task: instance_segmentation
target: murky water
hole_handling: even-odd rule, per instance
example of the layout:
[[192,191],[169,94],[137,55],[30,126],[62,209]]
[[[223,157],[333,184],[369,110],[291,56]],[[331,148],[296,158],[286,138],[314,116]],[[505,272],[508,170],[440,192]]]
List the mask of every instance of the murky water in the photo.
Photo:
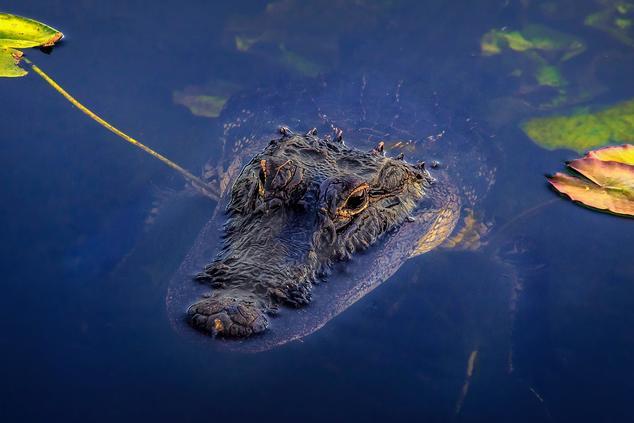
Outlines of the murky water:
[[[360,75],[370,69],[397,79],[425,78],[442,103],[481,126],[496,150],[497,181],[477,215],[492,226],[488,245],[477,252],[436,251],[409,261],[388,281],[306,340],[260,354],[221,353],[184,339],[171,329],[164,306],[168,281],[214,208],[214,202],[183,194],[181,178],[86,119],[33,74],[21,79],[0,79],[0,149],[0,260],[3,277],[0,299],[0,416],[3,421],[223,420],[236,419],[335,421],[425,420],[432,421],[631,421],[634,365],[634,228],[631,220],[593,212],[556,197],[543,178],[579,154],[567,149],[546,150],[533,143],[519,127],[527,119],[609,106],[634,98],[634,49],[627,43],[629,10],[610,19],[621,19],[622,32],[585,24],[591,14],[610,13],[610,1],[391,2],[387,1],[240,1],[217,4],[201,1],[19,1],[3,2],[2,11],[33,17],[64,31],[66,40],[48,56],[34,50],[29,56],[83,102],[126,131],[198,174],[206,161],[222,160],[222,118],[209,117],[233,94],[258,88],[281,89],[343,70]],[[553,48],[514,50],[501,40],[500,54],[482,55],[481,37],[493,30],[519,31],[535,23],[566,34],[568,38],[539,34],[557,42]],[[208,96],[201,118],[180,103],[200,95]]]

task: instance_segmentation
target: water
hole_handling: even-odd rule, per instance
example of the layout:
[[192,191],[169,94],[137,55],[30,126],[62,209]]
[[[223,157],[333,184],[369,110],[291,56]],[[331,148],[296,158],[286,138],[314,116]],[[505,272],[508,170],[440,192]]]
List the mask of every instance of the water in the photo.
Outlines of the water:
[[[218,5],[207,2],[73,1],[18,1],[5,2],[2,10],[39,19],[65,31],[66,41],[49,56],[29,51],[30,57],[77,97],[111,121],[194,172],[221,154],[219,122],[199,117],[172,101],[174,90],[207,85],[211,91],[283,86],[284,79],[310,78],[316,73],[371,68],[403,75],[423,74],[437,86],[444,103],[467,109],[499,149],[497,182],[483,207],[483,217],[501,232],[489,250],[499,250],[506,263],[492,260],[487,253],[434,252],[409,261],[390,280],[305,341],[255,355],[216,352],[183,339],[171,329],[165,310],[166,284],[214,206],[208,200],[183,195],[180,177],[118,140],[73,109],[35,75],[17,80],[1,80],[0,228],[1,246],[0,347],[2,351],[0,413],[3,421],[83,420],[104,421],[141,419],[192,421],[255,418],[281,421],[304,420],[631,421],[634,297],[633,230],[631,221],[589,211],[559,198],[547,188],[542,174],[556,171],[576,154],[568,150],[547,151],[533,144],[517,127],[523,118],[570,109],[537,110],[535,106],[557,97],[555,92],[507,76],[516,67],[530,68],[531,64],[481,57],[479,37],[493,28],[539,23],[581,37],[588,47],[577,59],[560,64],[568,83],[568,107],[611,104],[634,97],[632,49],[606,34],[583,25],[583,17],[601,7],[595,2],[445,2],[397,3],[388,2],[278,3],[279,12],[267,15],[261,2],[234,2]],[[244,53],[235,48],[236,34],[250,40],[267,31],[269,43]],[[516,302],[511,301],[514,271],[522,276],[523,289]],[[163,204],[154,224],[145,222],[152,208]],[[467,378],[469,358],[475,351],[472,376]],[[547,59],[559,65],[559,58],[548,52]],[[584,88],[590,95],[573,101]],[[367,40],[381,40],[369,49]],[[288,51],[305,54],[299,60]]]

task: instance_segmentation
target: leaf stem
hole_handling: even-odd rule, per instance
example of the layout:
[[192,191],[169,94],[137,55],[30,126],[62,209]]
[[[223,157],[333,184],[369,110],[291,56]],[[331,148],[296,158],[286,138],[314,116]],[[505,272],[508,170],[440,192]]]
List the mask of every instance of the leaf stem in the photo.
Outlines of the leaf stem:
[[151,155],[179,173],[188,181],[197,188],[201,190],[205,195],[216,201],[219,199],[219,192],[179,165],[115,127],[100,117],[82,104],[66,91],[41,69],[27,58],[23,56],[22,60],[28,64],[32,69],[59,93],[64,97],[72,104],[85,114],[105,128],[112,132],[129,143]]

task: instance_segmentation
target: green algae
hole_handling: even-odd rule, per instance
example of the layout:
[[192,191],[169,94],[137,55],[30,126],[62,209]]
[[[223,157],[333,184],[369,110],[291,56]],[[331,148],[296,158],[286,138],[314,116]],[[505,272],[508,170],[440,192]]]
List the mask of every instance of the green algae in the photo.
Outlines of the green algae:
[[536,74],[536,78],[538,83],[543,86],[558,87],[562,87],[566,85],[567,81],[563,77],[557,67],[550,65],[544,65],[539,67]]
[[612,143],[634,142],[634,100],[629,100],[593,113],[586,111],[571,115],[536,118],[527,121],[521,126],[526,135],[539,145],[547,149],[565,148],[579,152]]
[[558,53],[560,61],[565,61],[570,59],[585,51],[585,44],[573,36],[552,29],[541,25],[528,25],[520,31],[516,30],[511,31],[494,29],[484,34],[481,40],[481,52],[485,55],[493,55],[502,53],[506,48],[517,52],[537,51]]

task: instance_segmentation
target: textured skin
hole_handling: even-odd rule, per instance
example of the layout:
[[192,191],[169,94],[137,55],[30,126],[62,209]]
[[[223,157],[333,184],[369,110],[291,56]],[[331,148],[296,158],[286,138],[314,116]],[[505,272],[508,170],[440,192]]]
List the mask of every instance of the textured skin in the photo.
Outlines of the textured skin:
[[[437,95],[422,81],[386,81],[372,74],[351,78],[338,75],[295,86],[291,83],[283,89],[240,94],[231,99],[224,113],[224,161],[207,166],[223,192],[222,204],[229,207],[229,236],[214,262],[204,268],[198,279],[213,289],[189,308],[188,321],[199,330],[228,337],[245,337],[269,329],[270,333],[258,338],[265,340],[253,349],[265,349],[311,333],[384,281],[409,257],[436,248],[454,231],[462,209],[475,209],[494,183],[495,170],[488,161],[494,154],[478,126],[455,105],[443,106]],[[386,225],[370,226],[368,242],[353,251],[342,250],[340,244],[325,252],[310,254],[313,236],[325,232],[332,234],[331,225],[317,218],[321,194],[313,193],[308,202],[312,219],[301,219],[284,201],[264,220],[247,219],[247,223],[235,224],[236,192],[257,198],[262,190],[241,182],[257,180],[263,156],[271,153],[270,136],[280,124],[303,129],[315,125],[320,132],[335,140],[337,127],[344,130],[347,145],[358,147],[369,157],[386,160],[382,155],[369,153],[383,140],[391,155],[398,156],[400,146],[406,146],[407,161],[391,160],[407,165],[423,160],[436,182],[422,188],[420,197],[410,196],[414,203]],[[212,260],[217,228],[227,217],[217,213],[203,231],[175,277],[167,300],[170,313],[177,322],[183,305],[190,305],[201,292],[191,281],[192,275]],[[296,157],[298,147],[275,152],[273,163],[279,166],[289,159],[304,166],[302,179],[319,181],[337,174],[358,177],[353,166],[342,168],[318,157]],[[315,287],[333,262],[341,261],[372,244],[371,252],[360,257],[365,266],[354,260],[351,266],[360,269],[343,279],[333,274],[327,287]],[[329,144],[313,134],[299,137],[307,142]],[[366,180],[380,168],[375,164],[367,167]],[[305,309],[300,313],[279,306]],[[251,215],[260,206],[250,205]],[[415,222],[409,222],[408,214],[416,216]],[[297,137],[284,137],[295,142],[300,142]],[[278,326],[271,332],[270,325],[274,323]],[[345,156],[357,150],[345,150]]]
[[435,192],[430,186],[435,183],[423,166],[384,156],[380,147],[366,152],[347,147],[341,138],[320,139],[314,130],[305,135],[294,135],[284,128],[282,137],[271,142],[245,166],[232,188],[227,210],[228,218],[225,228],[223,248],[217,257],[197,278],[215,288],[212,295],[192,305],[189,310],[190,320],[194,326],[207,332],[233,337],[243,337],[264,331],[268,325],[267,315],[274,314],[279,304],[297,308],[310,304],[313,285],[329,271],[333,262],[343,261],[374,244],[387,232],[401,225],[412,213],[418,204]]

